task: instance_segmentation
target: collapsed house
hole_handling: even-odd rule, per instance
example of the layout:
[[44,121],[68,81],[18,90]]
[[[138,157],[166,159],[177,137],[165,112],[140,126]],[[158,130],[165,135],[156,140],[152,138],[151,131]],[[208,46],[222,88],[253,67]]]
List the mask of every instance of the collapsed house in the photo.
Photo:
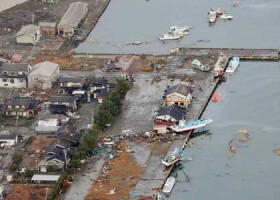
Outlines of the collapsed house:
[[153,130],[158,133],[165,133],[169,131],[169,127],[172,126],[173,126],[178,123],[179,123],[179,121],[184,119],[186,114],[186,108],[175,105],[170,105],[172,106],[165,107],[161,107],[158,112],[156,116],[154,116],[154,125]]
[[50,103],[49,104],[49,109],[52,114],[65,114],[68,112],[75,112],[77,108],[76,99],[74,96],[51,96],[49,99]]

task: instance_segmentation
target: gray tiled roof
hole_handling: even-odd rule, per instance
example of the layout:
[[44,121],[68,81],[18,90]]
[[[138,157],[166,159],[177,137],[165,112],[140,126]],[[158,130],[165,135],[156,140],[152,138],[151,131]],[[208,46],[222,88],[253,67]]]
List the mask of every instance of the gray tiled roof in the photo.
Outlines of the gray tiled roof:
[[27,35],[34,36],[37,32],[39,30],[39,26],[34,25],[32,24],[28,24],[30,25],[23,26],[17,34],[16,36],[19,37],[17,36],[23,35]]
[[176,85],[167,89],[165,94],[166,96],[171,94],[176,93],[186,96],[190,93],[194,92],[193,91],[190,87],[187,86],[182,84],[177,84],[179,85]]
[[177,120],[178,121],[183,119],[186,113],[186,109],[185,107],[181,107],[174,105],[166,107],[161,107],[156,116],[159,116],[168,115]]

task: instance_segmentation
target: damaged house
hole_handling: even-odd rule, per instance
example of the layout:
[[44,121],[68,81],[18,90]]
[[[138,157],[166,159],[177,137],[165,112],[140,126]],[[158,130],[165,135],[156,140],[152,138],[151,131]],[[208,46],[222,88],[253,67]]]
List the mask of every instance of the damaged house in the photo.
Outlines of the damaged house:
[[27,77],[31,70],[31,66],[29,64],[25,64],[21,63],[13,64],[4,63],[1,67],[0,65],[0,87],[11,88],[27,88]]
[[76,99],[74,96],[51,96],[49,100],[49,109],[52,114],[66,114],[66,112],[75,112],[77,108]]
[[49,145],[45,150],[45,159],[40,162],[39,167],[41,172],[47,172],[47,168],[50,166],[55,166],[59,169],[61,169],[65,167],[70,161],[75,151],[75,148],[78,146],[81,135],[76,128],[68,124],[61,126],[57,131],[57,136],[56,140]]
[[34,44],[39,41],[40,37],[40,27],[32,24],[28,24],[30,25],[23,26],[17,34],[16,37],[16,42],[19,44]]
[[59,65],[55,63],[46,61],[44,62],[42,62],[35,65],[33,69],[28,76],[28,87],[34,89],[41,89],[45,90],[47,89],[51,89],[57,81],[59,77]]
[[170,105],[172,106],[162,107],[160,108],[157,115],[155,116],[154,117],[154,126],[153,130],[158,133],[167,133],[170,126],[174,126],[175,124],[179,123],[180,120],[184,120],[186,113],[186,107],[182,107],[175,105]]
[[167,89],[163,97],[164,99],[164,106],[178,105],[179,106],[184,107],[188,107],[189,103],[190,104],[192,97],[193,89],[188,86],[181,84],[179,84],[172,87],[168,88]]
[[84,89],[85,86],[87,81],[86,82],[86,78],[78,77],[70,77],[62,76],[60,77],[59,78],[59,85],[63,94],[71,94],[76,90]]
[[3,106],[4,114],[6,116],[15,116],[28,117],[32,117],[36,115],[38,110],[37,108],[38,104],[38,101],[34,100],[33,100],[29,97],[14,97],[10,99],[4,99],[2,106]]

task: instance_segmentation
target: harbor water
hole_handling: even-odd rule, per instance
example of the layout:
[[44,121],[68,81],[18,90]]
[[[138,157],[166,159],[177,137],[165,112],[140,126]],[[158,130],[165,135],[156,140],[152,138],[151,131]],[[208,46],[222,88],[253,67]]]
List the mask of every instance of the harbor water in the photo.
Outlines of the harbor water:
[[[194,200],[209,199],[225,199],[229,200],[244,199],[250,199],[261,200],[265,199],[274,200],[278,200],[280,195],[279,184],[280,186],[280,173],[279,169],[280,157],[274,153],[274,149],[280,148],[280,129],[279,125],[280,117],[279,113],[280,99],[280,68],[278,62],[241,62],[240,66],[236,72],[228,77],[228,81],[219,86],[217,90],[221,95],[221,101],[216,103],[211,102],[206,109],[202,117],[205,118],[210,118],[215,121],[206,128],[210,133],[197,137],[192,140],[196,145],[195,146],[186,148],[187,156],[193,156],[193,161],[182,162],[185,169],[178,171],[178,180],[169,199],[190,199]],[[249,140],[236,143],[236,153],[229,153],[229,144],[232,139],[237,137],[239,129],[248,129],[249,133]]]
[[[111,0],[111,2],[95,27],[89,35],[86,41],[80,44],[75,50],[78,53],[143,53],[164,54],[168,52],[174,47],[215,47],[238,48],[279,48],[280,44],[280,30],[278,20],[280,17],[280,0],[252,0],[240,1],[240,6],[233,8],[234,0],[174,0]],[[190,27],[190,34],[177,41],[167,41],[163,42],[158,39],[164,33],[168,31],[169,27],[176,25],[185,25]],[[209,8],[219,7],[227,11],[228,14],[234,17],[232,21],[218,21],[210,27],[207,13]],[[139,41],[144,42],[142,45],[131,45],[131,43]]]

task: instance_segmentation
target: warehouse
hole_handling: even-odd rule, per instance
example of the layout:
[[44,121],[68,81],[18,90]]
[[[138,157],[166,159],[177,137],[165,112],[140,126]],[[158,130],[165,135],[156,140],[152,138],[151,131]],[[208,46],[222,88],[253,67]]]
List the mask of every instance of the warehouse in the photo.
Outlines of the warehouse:
[[52,88],[55,82],[57,82],[57,81],[59,77],[59,65],[55,63],[47,61],[46,61],[44,62],[43,62],[36,64],[31,72],[28,76],[28,87],[34,89],[43,89],[43,90]]
[[30,25],[23,26],[17,34],[16,37],[16,42],[19,44],[34,44],[39,41],[40,37],[40,33],[39,26],[34,25],[32,24],[28,24]]
[[59,23],[57,28],[58,30],[58,34],[65,37],[70,36],[72,36],[75,32],[75,31],[80,25],[84,19],[85,19],[88,12],[88,4],[87,4],[83,2],[75,2],[77,3],[72,3],[64,15]]

